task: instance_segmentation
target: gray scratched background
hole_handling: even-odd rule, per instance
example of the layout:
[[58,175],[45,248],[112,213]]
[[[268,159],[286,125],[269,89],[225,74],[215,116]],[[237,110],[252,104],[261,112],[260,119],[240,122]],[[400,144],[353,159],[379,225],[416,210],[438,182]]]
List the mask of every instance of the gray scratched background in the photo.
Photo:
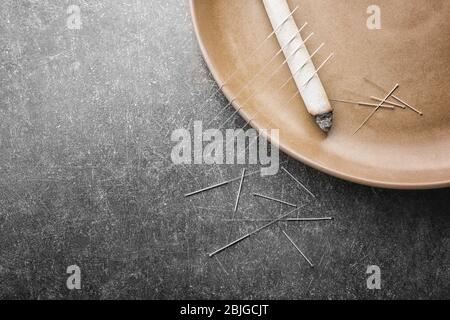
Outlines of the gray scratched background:
[[[48,299],[53,298],[287,298],[450,298],[450,254],[449,189],[419,192],[390,191],[359,186],[330,177],[282,156],[288,168],[318,195],[318,200],[301,213],[308,217],[329,215],[337,219],[331,223],[291,224],[283,227],[318,266],[312,270],[281,234],[278,225],[211,260],[205,254],[255,227],[238,223],[224,223],[223,219],[233,217],[232,209],[237,188],[236,184],[186,200],[182,193],[239,175],[241,166],[174,166],[170,160],[172,130],[183,127],[190,128],[193,120],[210,119],[227,103],[220,95],[202,111],[199,104],[217,88],[203,61],[194,35],[187,1],[173,0],[107,0],[1,0],[0,8],[0,298]],[[251,192],[259,192],[299,203],[307,202],[307,196],[284,174],[272,178],[249,178],[244,187],[239,215],[245,217],[274,217],[287,209],[253,198]],[[382,290],[374,292],[366,289],[366,268],[374,263],[382,269]],[[82,273],[82,291],[69,291],[66,287],[66,267],[73,264],[80,266]],[[69,30],[66,26],[66,8],[72,4],[81,6],[82,30]],[[231,126],[243,125],[242,119],[236,118]],[[226,119],[233,113],[230,108],[221,118]]]

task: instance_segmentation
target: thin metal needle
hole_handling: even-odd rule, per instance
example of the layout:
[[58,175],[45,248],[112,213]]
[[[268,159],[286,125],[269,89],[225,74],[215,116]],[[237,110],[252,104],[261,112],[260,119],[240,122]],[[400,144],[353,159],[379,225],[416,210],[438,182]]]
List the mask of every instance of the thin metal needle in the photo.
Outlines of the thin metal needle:
[[294,72],[291,76],[278,90],[282,90],[289,82],[290,80],[294,78],[296,74],[302,70],[306,65],[320,50],[325,44],[326,43],[322,43],[300,67]]
[[255,193],[253,194],[255,197],[259,197],[264,199],[273,201],[290,206],[296,208],[297,208],[297,205],[289,203],[285,201],[270,197]]
[[[254,54],[258,52],[272,36],[274,36],[284,25],[293,15],[299,8],[299,6],[298,6],[294,8],[294,9],[285,20],[264,39],[257,47],[257,48],[252,51],[244,60],[244,62],[248,60],[254,56]],[[219,88],[215,91],[205,100],[201,103],[202,105],[206,102],[210,100],[212,98],[224,88],[234,77],[238,72],[241,69],[237,66],[234,71],[232,73]]]
[[[423,116],[423,113],[419,110],[415,108],[397,96],[396,95],[392,95],[392,98],[401,103],[415,112],[422,116]],[[364,77],[363,79],[368,82],[382,91],[386,92],[388,90],[386,90],[381,86],[368,79],[369,78]]]
[[[335,219],[331,217],[324,217],[322,218],[290,218],[282,220],[280,221],[283,222],[308,222],[327,221],[331,221]],[[224,219],[221,221],[228,222],[269,222],[273,220],[271,219]]]
[[[332,53],[319,67],[307,81],[302,85],[301,90],[305,89],[307,87],[305,87],[314,77],[327,62],[333,57],[334,57],[334,53]],[[286,104],[289,104],[296,96],[300,94],[300,91],[297,91],[287,102]]]
[[[200,190],[195,191],[190,193],[185,194],[184,197],[190,197],[207,191],[212,190],[219,187],[224,186],[228,184],[232,183],[241,179],[241,176],[238,177],[227,181],[226,181],[207,187]],[[245,175],[245,178],[255,175],[261,172],[261,170],[258,170],[256,171]],[[288,161],[284,161],[280,164],[283,164],[287,162]]]
[[333,53],[331,53],[328,57],[317,69],[311,76],[302,86],[303,89],[314,77],[327,62],[334,57],[335,54]]
[[[335,102],[340,102],[342,103],[351,104],[363,106],[377,107],[378,105],[379,104],[361,102],[356,102],[347,100],[335,99],[330,99],[330,101]],[[382,105],[381,108],[384,108],[393,110],[396,109],[392,106],[386,105]]]
[[237,212],[238,207],[239,203],[240,197],[242,190],[243,183],[245,176],[246,169],[243,169],[242,174],[238,191],[235,205],[234,212]]
[[299,185],[313,197],[316,198],[316,196],[307,188],[285,168],[283,167],[281,167],[284,172],[286,173]]
[[394,92],[398,89],[399,85],[400,84],[396,84],[394,87],[383,100],[378,106],[378,107],[374,109],[371,113],[358,128],[354,133],[355,134],[368,122],[381,107],[389,97],[391,97]]
[[[283,90],[282,89],[283,87],[289,83],[289,82],[294,76],[297,73],[316,55],[325,44],[323,42],[311,55],[297,71],[292,75],[291,76],[277,91]],[[252,119],[248,121],[241,129],[244,129],[250,122],[254,120],[255,119]],[[226,120],[226,122],[235,115],[238,111],[242,109],[243,108],[236,110],[229,119]],[[249,146],[245,149],[247,150],[254,142],[253,142],[249,144]],[[306,40],[303,42],[305,44],[308,39],[304,39]],[[260,136],[259,134],[258,137]],[[257,140],[256,138],[255,141]]]
[[[289,15],[289,16],[285,18],[281,24],[275,29],[262,41],[258,47],[251,52],[244,61],[247,61],[248,59],[253,57],[265,44],[268,40],[280,30],[283,26],[293,15],[299,8],[299,6],[298,6],[294,8],[294,9]],[[218,91],[222,90],[225,85],[230,81],[239,70],[239,68],[236,68],[235,70],[228,78],[220,87]]]
[[259,228],[258,228],[244,236],[241,237],[221,248],[209,254],[210,259],[211,258],[220,253],[233,246],[237,244],[266,229],[284,219],[288,217],[288,216],[304,207],[305,205],[303,206],[293,210],[288,213],[283,215],[267,224]]
[[[315,56],[324,45],[324,43],[322,43],[315,51],[305,62],[294,74],[298,73],[307,63],[309,61]],[[291,77],[277,90],[279,91],[294,77],[292,74]],[[240,109],[238,109],[238,110],[234,112],[230,118],[232,118]],[[255,141],[249,144],[249,146],[245,149],[247,150],[257,139],[255,139]],[[253,119],[249,121],[244,127],[254,120],[255,119]],[[293,98],[292,98],[288,101],[290,102]],[[306,41],[305,39],[304,44]],[[260,135],[259,133],[258,138]]]
[[291,43],[295,40],[297,36],[308,24],[306,21],[303,26],[295,33],[285,46],[282,47],[258,72],[251,77],[249,81],[241,88],[233,99],[231,99],[207,125],[209,125],[216,119],[218,115],[222,114],[224,110],[226,110],[244,91],[246,89],[252,84],[254,80],[256,80],[258,76],[262,74],[266,69]]
[[[184,195],[185,197],[189,197],[214,189],[219,187],[224,186],[233,182],[237,181],[241,179],[241,176],[227,181],[226,181],[207,187],[200,190],[195,191]],[[249,177],[257,174],[260,173],[260,170],[253,172],[246,175],[245,176],[245,177]]]
[[296,249],[303,257],[308,263],[311,267],[312,268],[314,268],[314,265],[306,256],[295,243],[283,229],[282,231],[283,233]]
[[[300,50],[305,47],[306,42],[315,34],[311,33],[303,42],[298,48],[287,57],[286,58],[281,65],[277,67],[277,68],[266,80],[262,85],[263,88],[281,69],[289,60],[291,58]],[[240,110],[245,109],[245,107],[240,107],[234,111],[232,115],[221,124],[220,129],[222,129],[224,125],[234,117]],[[251,98],[257,94],[259,92],[254,92],[248,97],[247,97],[243,103],[244,106]]]
[[[386,101],[383,103],[393,106],[398,107],[404,109],[406,109],[406,106],[398,104],[399,103],[395,103],[390,101]],[[380,102],[382,101],[382,99],[374,96],[372,96],[369,98],[375,101]]]

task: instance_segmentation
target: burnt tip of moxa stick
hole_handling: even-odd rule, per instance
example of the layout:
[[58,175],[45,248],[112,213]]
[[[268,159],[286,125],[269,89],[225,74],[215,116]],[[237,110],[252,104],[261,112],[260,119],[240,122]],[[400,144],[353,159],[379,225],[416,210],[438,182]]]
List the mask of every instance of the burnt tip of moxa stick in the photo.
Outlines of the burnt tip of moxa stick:
[[315,116],[315,120],[317,124],[320,128],[323,131],[327,133],[331,130],[333,123],[333,113],[332,111],[327,113],[318,115]]

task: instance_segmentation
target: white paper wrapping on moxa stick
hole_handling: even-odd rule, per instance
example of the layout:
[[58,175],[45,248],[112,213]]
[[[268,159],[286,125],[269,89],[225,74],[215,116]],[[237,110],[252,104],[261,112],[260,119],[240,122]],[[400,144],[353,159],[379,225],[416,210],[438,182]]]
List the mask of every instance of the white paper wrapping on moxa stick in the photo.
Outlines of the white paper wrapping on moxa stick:
[[[303,40],[300,34],[297,34],[296,38],[287,45],[292,38],[298,31],[298,27],[294,19],[290,14],[291,12],[288,4],[286,0],[263,0],[266,11],[274,30],[278,29],[276,36],[280,45],[283,50],[286,57],[290,57],[288,61],[288,65],[292,74],[294,74],[294,79],[308,112],[314,116],[325,114],[333,110],[325,90],[318,75],[314,76],[306,86],[302,87],[305,83],[316,71],[314,64],[311,60],[309,52],[305,45],[301,50],[294,54],[295,50],[303,44]],[[308,61],[300,72],[295,73],[305,62]],[[288,20],[285,19],[289,16]]]

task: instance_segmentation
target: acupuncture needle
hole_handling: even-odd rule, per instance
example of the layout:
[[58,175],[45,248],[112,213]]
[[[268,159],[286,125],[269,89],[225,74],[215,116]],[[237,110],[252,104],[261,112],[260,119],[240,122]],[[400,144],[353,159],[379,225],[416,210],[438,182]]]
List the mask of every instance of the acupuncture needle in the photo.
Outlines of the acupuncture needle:
[[245,176],[246,169],[243,169],[242,174],[238,191],[235,205],[234,210],[234,212],[237,212],[238,207],[241,194],[242,190],[242,188]]
[[261,227],[256,229],[253,231],[235,240],[221,248],[209,254],[210,259],[211,258],[220,253],[231,247],[236,245],[241,242],[253,236],[279,222],[286,218],[290,215],[304,207],[308,205],[309,204],[306,204],[301,207],[295,209],[281,216]]
[[[379,106],[377,105],[379,104],[372,103],[358,102],[346,100],[338,99],[330,99],[330,101],[335,102],[345,103],[348,104],[364,106],[375,107]],[[389,109],[393,110],[396,109],[392,106],[388,105],[382,105],[381,108]]]
[[302,27],[298,30],[296,32],[291,38],[286,45],[281,48],[267,63],[265,63],[259,71],[250,78],[237,93],[235,97],[228,102],[219,112],[207,125],[208,126],[221,114],[230,106],[231,106],[234,101],[252,84],[254,80],[265,71],[267,67],[271,65],[274,60],[289,46],[290,46],[292,42],[296,39],[298,35],[308,24],[309,23],[305,22]]
[[312,268],[314,268],[314,265],[306,256],[296,244],[287,233],[283,230],[282,231],[283,233],[295,248],[302,256],[308,263],[311,267]]
[[[258,47],[251,52],[244,60],[244,62],[248,60],[248,59],[252,57],[264,46],[267,41],[281,29],[284,25],[293,15],[299,8],[299,6],[298,6],[294,8],[294,9],[289,15],[288,17],[283,20],[279,26],[275,29],[262,41]],[[222,90],[236,74],[239,70],[239,68],[236,68],[235,70],[228,78],[219,88],[218,92]]]
[[[392,98],[396,100],[398,102],[404,104],[404,105],[420,115],[421,116],[423,116],[423,112],[415,108],[406,102],[402,99],[395,95],[392,95]],[[379,89],[383,91],[386,91],[383,87],[370,80],[366,77],[363,78],[363,79]]]
[[[294,8],[294,9],[285,20],[264,39],[257,47],[257,48],[252,51],[244,60],[245,63],[248,59],[252,57],[265,45],[268,40],[272,38],[284,25],[293,15],[299,8],[299,6],[298,6]],[[225,86],[229,83],[240,70],[240,68],[236,67],[234,71],[232,73],[223,84],[219,86],[219,88],[215,91],[205,100],[201,103],[202,105],[206,102],[210,100],[212,98],[217,94],[222,91]]]
[[[302,65],[301,67],[297,69],[291,77],[281,86],[277,89],[277,92],[283,89],[284,86],[288,84],[291,79],[300,71],[304,68],[309,61],[316,55],[325,44],[323,42],[310,56]],[[250,120],[246,122],[246,124],[240,129],[243,129],[253,121],[255,119],[250,119]],[[245,149],[247,150],[254,142],[253,142],[249,144],[249,146]],[[260,135],[260,134],[256,137],[255,142]],[[238,112],[234,112],[232,116],[233,116]],[[306,40],[302,42],[304,43],[307,41]]]
[[255,193],[254,192],[253,196],[261,198],[272,201],[287,205],[288,206],[292,207],[297,208],[297,205],[289,203],[285,201],[274,198],[267,196]]
[[[277,92],[281,91],[289,82],[292,79],[294,79],[295,75],[299,72],[306,66],[309,61],[312,61],[312,58],[322,49],[325,44],[326,43],[322,43],[305,61],[287,80],[282,86],[278,88]],[[299,93],[297,92],[294,97]],[[292,99],[292,98],[288,101],[290,102]]]
[[307,85],[318,73],[327,62],[334,57],[334,53],[331,53],[327,58],[317,69],[310,77],[302,86],[302,89],[307,86]]
[[[324,45],[324,43],[322,43],[315,51],[302,65],[294,74],[294,75],[300,71],[308,62],[309,61],[317,54]],[[291,76],[282,86],[277,89],[277,92],[281,90],[294,76]],[[257,139],[260,135],[259,133],[255,140],[249,144],[245,150],[246,151]],[[250,122],[254,120],[255,119],[252,119],[248,121],[241,129],[244,129]],[[233,113],[232,117],[240,110],[244,108],[241,108]]]
[[[204,192],[218,188],[240,180],[242,176],[238,176],[240,177],[235,178],[219,183],[204,188],[190,193],[185,194],[184,197],[190,197]],[[247,178],[255,175],[261,172],[261,170],[257,170],[257,171],[252,172],[245,175],[245,178]],[[287,162],[288,161],[285,161],[280,164],[283,164]]]
[[[277,67],[277,68],[266,80],[261,86],[264,87],[282,68],[296,53],[305,47],[305,45],[308,41],[314,34],[315,33],[311,33],[302,43],[298,48],[287,57],[285,59],[281,65]],[[235,110],[231,116],[224,122],[221,124],[220,128],[224,128],[222,127],[237,114],[240,110],[245,109],[245,107],[239,107],[239,108]],[[254,96],[260,92],[254,91],[250,96],[246,98],[242,105],[244,105]],[[236,100],[235,98],[231,101]]]
[[[406,106],[398,104],[398,103],[393,102],[389,101],[385,101],[384,103],[392,106],[397,107],[404,109],[406,109]],[[375,101],[380,102],[383,100],[379,98],[374,96],[370,96],[370,100],[371,99]]]
[[[216,184],[199,190],[189,193],[185,194],[184,197],[190,197],[204,192],[224,186],[233,182],[238,181],[242,178],[241,177],[240,175],[239,177]],[[260,173],[261,170],[259,170],[245,175],[245,177],[249,177],[257,174]]]
[[325,44],[326,43],[322,43],[310,56],[292,75],[290,77],[278,90],[279,91],[283,89],[297,74],[299,72],[306,66],[308,62],[312,60],[312,59],[320,50]]
[[363,122],[354,133],[355,134],[370,120],[381,107],[384,104],[386,100],[390,98],[394,92],[398,89],[399,85],[400,84],[396,84],[394,87],[380,103]]
[[[258,133],[258,134],[252,142],[249,142],[248,146],[245,148],[244,152],[248,152],[246,151],[255,143],[256,143],[261,136],[261,132]],[[242,130],[247,126],[253,121],[257,118],[251,118],[250,120],[246,122],[246,124],[240,129]],[[315,199],[315,195],[310,192],[307,188],[303,186],[307,192],[308,191]],[[293,177],[297,182],[301,184],[300,182]],[[256,110],[253,110],[257,113],[260,113]],[[285,163],[286,161],[284,162],[282,162],[281,165]],[[226,148],[228,148],[228,144],[227,143]]]
[[302,183],[292,174],[285,168],[283,167],[280,168],[293,179],[297,184],[301,186],[301,188],[308,192],[313,198],[316,198],[316,196]]
[[329,60],[334,57],[334,52],[327,57],[327,58],[311,76],[306,82],[302,85],[301,90],[297,90],[297,91],[287,102],[288,105],[297,95],[299,95],[302,90],[304,90],[306,85],[313,79],[315,75],[317,75],[320,70],[321,69],[322,69]]
[[[289,218],[279,221],[282,222],[314,222],[327,221],[331,221],[335,219],[331,217],[323,217],[321,218]],[[244,222],[248,223],[265,222],[269,222],[273,220],[271,219],[224,219],[221,221],[228,222]]]

